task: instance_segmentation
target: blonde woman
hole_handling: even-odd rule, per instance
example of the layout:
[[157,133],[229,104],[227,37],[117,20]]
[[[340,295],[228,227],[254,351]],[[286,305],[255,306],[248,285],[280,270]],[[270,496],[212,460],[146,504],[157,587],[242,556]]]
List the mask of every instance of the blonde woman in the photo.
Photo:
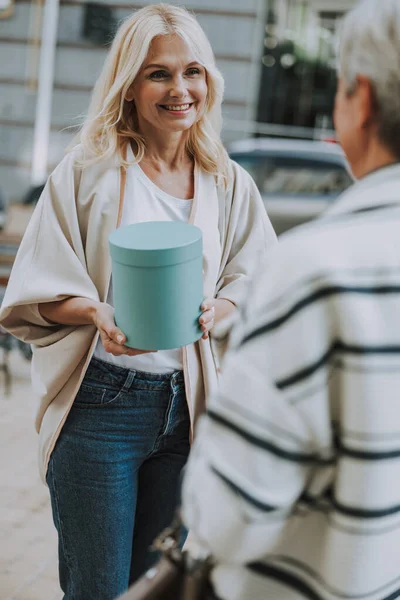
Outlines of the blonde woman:
[[[0,315],[1,324],[18,337],[33,344],[33,386],[40,399],[36,423],[40,436],[40,466],[50,490],[55,525],[59,535],[60,581],[66,600],[113,600],[155,560],[148,549],[155,536],[171,521],[177,501],[180,474],[188,455],[191,432],[211,387],[217,382],[218,357],[211,334],[213,325],[233,312],[247,284],[250,269],[277,241],[252,178],[228,159],[219,136],[223,80],[217,69],[209,42],[194,17],[181,8],[160,4],[141,9],[121,25],[94,91],[88,117],[81,131],[79,141],[50,176],[20,248]],[[114,324],[111,273],[107,236],[117,226],[151,220],[181,220],[196,224],[203,230],[204,254],[204,300],[201,322],[204,338],[194,345],[172,351],[150,353],[126,347],[124,334]]]

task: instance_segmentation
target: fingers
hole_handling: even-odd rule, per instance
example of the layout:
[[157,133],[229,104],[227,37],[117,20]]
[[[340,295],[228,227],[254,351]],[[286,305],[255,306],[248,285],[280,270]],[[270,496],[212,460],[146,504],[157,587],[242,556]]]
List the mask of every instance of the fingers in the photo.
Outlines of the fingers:
[[103,344],[106,351],[114,356],[135,356],[144,354],[158,352],[155,350],[145,350],[129,348],[129,347],[116,344],[107,345]]
[[98,306],[95,322],[96,325],[99,330],[102,337],[107,336],[108,339],[119,344],[124,344],[126,341],[126,337],[122,331],[116,325],[114,319],[114,308],[106,303],[100,303],[99,308]]
[[124,333],[116,325],[114,319],[114,308],[106,303],[100,303],[96,314],[95,323],[100,333],[100,335],[105,351],[115,356],[120,356],[124,355],[133,356],[152,352],[156,352],[156,350],[144,350],[127,347],[126,344],[127,339]]
[[201,316],[199,320],[202,326],[206,326],[213,322],[215,318],[215,311],[212,309],[205,311]]
[[[158,351],[154,350],[144,350],[132,348],[128,347],[123,344],[113,340],[113,339],[103,331],[100,334],[105,351],[115,356],[120,356],[125,355],[130,356],[134,356]],[[125,343],[126,337],[122,335]],[[121,331],[116,337],[120,336]]]
[[214,306],[215,308],[215,299],[211,298],[209,298],[204,300],[200,308],[203,312],[204,312],[213,308]]
[[115,326],[109,334],[109,336],[112,340],[118,344],[123,345],[126,341],[126,337],[120,329],[116,327]]
[[207,339],[209,336],[209,332],[214,325],[215,321],[215,309],[214,300],[205,300],[200,308],[204,311],[201,316],[199,320],[200,326],[203,333],[202,339]]
[[114,321],[110,325],[103,327],[103,329],[108,338],[113,342],[117,344],[121,345],[125,344],[126,340],[126,337],[122,331],[115,325]]
[[127,347],[123,345],[126,341],[126,338],[123,333],[119,330],[112,331],[100,330],[100,334],[104,348],[107,352],[117,356],[127,353]]
[[155,353],[159,351],[155,350],[144,350],[138,349],[128,348],[128,350],[126,353],[127,355],[131,356],[142,355],[140,354]]

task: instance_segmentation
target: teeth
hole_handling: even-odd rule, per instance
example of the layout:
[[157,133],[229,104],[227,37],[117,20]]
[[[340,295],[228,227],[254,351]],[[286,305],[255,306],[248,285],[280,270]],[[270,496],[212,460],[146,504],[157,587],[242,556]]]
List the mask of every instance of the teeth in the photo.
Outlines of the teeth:
[[191,104],[187,104],[183,105],[175,105],[173,106],[169,105],[165,105],[165,107],[167,110],[174,111],[184,111],[189,109],[190,105]]

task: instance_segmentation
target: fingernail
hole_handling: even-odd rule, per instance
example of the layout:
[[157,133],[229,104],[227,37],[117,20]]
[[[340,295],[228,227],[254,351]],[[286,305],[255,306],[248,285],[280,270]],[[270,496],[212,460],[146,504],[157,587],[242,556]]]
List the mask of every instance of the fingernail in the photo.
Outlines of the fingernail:
[[120,336],[117,336],[117,341],[118,343],[122,343],[124,341],[124,337],[122,335],[118,335]]

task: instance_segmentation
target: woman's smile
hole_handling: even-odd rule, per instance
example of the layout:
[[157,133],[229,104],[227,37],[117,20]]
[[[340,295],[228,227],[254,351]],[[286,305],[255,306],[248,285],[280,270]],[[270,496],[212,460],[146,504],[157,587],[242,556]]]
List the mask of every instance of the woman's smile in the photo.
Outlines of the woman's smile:
[[173,104],[160,104],[159,107],[173,116],[185,116],[189,113],[191,109],[194,104],[192,101],[191,103]]

